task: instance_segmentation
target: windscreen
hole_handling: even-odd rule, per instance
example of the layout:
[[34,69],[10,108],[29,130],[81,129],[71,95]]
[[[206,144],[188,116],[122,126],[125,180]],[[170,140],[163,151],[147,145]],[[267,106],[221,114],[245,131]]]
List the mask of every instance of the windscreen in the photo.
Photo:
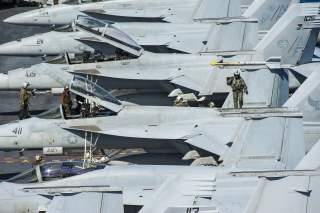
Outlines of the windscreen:
[[58,105],[57,107],[55,107],[44,112],[37,115],[36,117],[43,119],[59,119],[63,118],[61,116],[60,110]]
[[[40,169],[41,177],[42,181],[50,181],[64,178],[82,174],[92,171],[101,169],[105,168],[105,165],[101,164],[94,164],[87,168],[83,168],[82,165],[83,165],[83,161],[71,161],[69,162],[53,162],[47,163],[40,165]],[[34,183],[40,182],[37,176],[36,168],[32,168],[13,177],[5,181],[8,182],[15,183],[19,184]]]
[[114,104],[121,105],[121,103],[114,97],[110,94],[104,89],[95,83],[92,82],[83,77],[79,76],[74,76],[74,78],[72,82],[71,81],[71,86],[70,88],[75,91],[82,94],[94,97],[96,97],[104,101],[113,103]]

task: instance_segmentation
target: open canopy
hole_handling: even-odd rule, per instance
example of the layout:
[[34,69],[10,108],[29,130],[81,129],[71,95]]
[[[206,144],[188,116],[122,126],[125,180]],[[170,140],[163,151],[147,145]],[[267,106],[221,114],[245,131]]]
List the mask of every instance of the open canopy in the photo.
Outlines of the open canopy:
[[117,112],[121,110],[123,106],[121,102],[119,101],[99,85],[81,76],[79,76],[75,75],[71,83],[70,84],[70,91],[86,99],[102,106],[115,112]]
[[76,20],[75,25],[76,29],[81,31],[85,31],[92,36],[79,39],[81,41],[85,43],[91,42],[93,44],[98,44],[104,46],[106,46],[101,44],[107,44],[120,49],[129,53],[136,56],[140,56],[143,52],[143,48],[136,43],[132,38],[112,25],[112,22],[104,21],[87,16],[79,15]]

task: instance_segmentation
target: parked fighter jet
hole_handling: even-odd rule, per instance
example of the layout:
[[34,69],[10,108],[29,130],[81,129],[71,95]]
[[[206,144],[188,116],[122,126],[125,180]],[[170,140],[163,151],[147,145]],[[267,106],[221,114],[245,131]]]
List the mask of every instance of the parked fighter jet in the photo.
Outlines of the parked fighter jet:
[[[47,119],[42,123],[43,119],[35,118],[28,119],[0,126],[0,139],[5,139],[0,143],[2,149],[29,148],[28,145],[44,147],[35,142],[35,138],[39,138],[43,143],[47,142],[62,146],[65,139],[61,136],[68,135],[73,138],[80,137],[99,148],[112,148],[116,149],[129,148],[143,148],[148,152],[175,152],[186,153],[195,149],[204,155],[211,155],[220,156],[220,161],[233,144],[253,143],[260,141],[253,146],[261,147],[261,140],[255,139],[270,130],[275,133],[266,134],[264,139],[273,143],[287,143],[292,143],[293,139],[283,141],[283,134],[294,135],[295,129],[300,127],[296,126],[295,121],[300,115],[289,109],[246,109],[241,111],[233,110],[220,110],[209,108],[164,107],[152,106],[141,106],[119,101],[98,85],[80,76],[75,76],[70,86],[71,92],[93,103],[89,115],[93,118],[81,118],[75,115],[67,120]],[[258,130],[263,127],[263,133]],[[292,121],[293,125],[286,125]],[[10,135],[11,140],[7,140]],[[272,137],[269,141],[268,136]]]
[[[76,27],[80,30],[85,31],[91,35],[88,39],[84,37],[83,41],[109,51],[119,49],[127,52],[126,57],[118,56],[114,60],[103,62],[83,64],[59,65],[46,63],[25,69],[20,69],[1,75],[2,89],[17,89],[25,81],[30,83],[31,88],[61,88],[72,79],[72,73],[87,76],[92,80],[96,80],[104,87],[110,89],[155,89],[170,93],[174,88],[179,87],[188,92],[193,91],[205,96],[215,98],[217,94],[222,95],[228,94],[229,90],[225,82],[225,77],[232,75],[237,69],[247,69],[251,70],[250,74],[244,72],[243,76],[248,85],[250,92],[245,99],[247,104],[258,106],[281,106],[286,101],[288,94],[286,89],[274,85],[275,78],[280,82],[287,82],[286,74],[278,68],[292,66],[310,61],[313,55],[318,26],[317,4],[299,4],[292,5],[286,13],[276,24],[258,45],[250,52],[222,52],[218,55],[205,52],[198,54],[155,54],[146,51],[125,34],[113,27],[94,19],[96,23],[107,27],[102,33],[86,26],[85,21],[78,21]],[[283,100],[276,103],[270,96],[277,93]],[[235,69],[220,69],[219,66],[229,66]],[[210,66],[210,61],[215,59],[214,67]],[[93,19],[82,17],[82,20]],[[273,93],[266,92],[274,89]],[[257,88],[254,90],[249,88]]]
[[[236,14],[240,15],[238,10],[229,12],[228,7],[231,1],[240,2],[237,0],[227,0],[229,1],[219,0],[214,1],[208,0],[189,0],[181,2],[180,0],[160,0],[156,1],[144,0],[114,0],[112,1],[106,1],[75,5],[69,5],[66,3],[59,5],[27,12],[15,15],[4,20],[6,22],[16,24],[39,25],[61,25],[68,24],[79,15],[83,15],[87,13],[92,15],[97,14],[101,14],[102,18],[111,21],[119,22],[123,21],[154,22],[170,22],[181,23],[190,22],[190,20],[201,18],[218,18],[231,16],[233,18]],[[207,10],[207,8],[211,8],[212,10]],[[248,3],[248,0],[247,0],[244,1]],[[249,0],[250,4],[252,0]]]
[[[252,50],[258,41],[257,29],[269,30],[283,14],[292,0],[275,1],[265,0],[255,0],[251,6],[244,12],[243,17],[236,16],[231,18],[228,12],[228,17],[224,18],[201,22],[197,21],[183,24],[171,23],[125,22],[113,23],[113,26],[126,33],[136,41],[139,45],[152,52],[181,52],[190,53],[224,51],[239,51]],[[0,45],[0,55],[7,55],[32,56],[46,56],[63,54],[65,52],[79,54],[86,52],[94,53],[94,49],[82,41],[83,38],[90,37],[88,33],[74,29],[65,27],[60,30],[52,31],[47,33],[39,34]],[[240,10],[239,1],[235,2],[231,1],[228,10]],[[272,9],[269,8],[273,8],[277,12],[271,16]],[[94,23],[91,27],[95,28],[99,27]],[[221,42],[221,34],[225,38]],[[254,19],[261,20],[258,24]],[[211,7],[206,9],[213,12]],[[98,30],[103,31],[105,26]]]
[[[0,183],[0,212],[13,213],[26,211],[35,212],[46,212],[51,213],[59,211],[64,213],[83,212],[92,212],[103,213],[108,212],[121,213],[125,212],[134,213],[161,213],[170,212],[174,213],[191,212],[214,212],[218,211],[223,213],[268,212],[282,213],[292,211],[299,213],[306,210],[311,213],[318,213],[319,207],[318,196],[320,192],[319,183],[320,179],[319,168],[320,164],[319,160],[320,146],[319,142],[297,165],[294,170],[283,170],[275,168],[267,169],[269,165],[263,165],[263,171],[253,165],[248,168],[243,165],[250,165],[250,162],[255,162],[252,158],[255,152],[252,150],[248,156],[239,156],[238,160],[246,163],[242,164],[237,161],[224,167],[164,166],[113,166],[81,175],[56,181],[34,184],[24,184]],[[237,168],[232,167],[237,164]]]

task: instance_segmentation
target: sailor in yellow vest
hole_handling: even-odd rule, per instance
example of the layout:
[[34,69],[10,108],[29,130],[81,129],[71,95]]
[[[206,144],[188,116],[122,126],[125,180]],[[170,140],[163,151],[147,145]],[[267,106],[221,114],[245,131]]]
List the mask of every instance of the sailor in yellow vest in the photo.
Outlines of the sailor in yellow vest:
[[30,83],[27,82],[23,83],[23,87],[20,89],[19,96],[19,103],[20,107],[19,118],[21,120],[31,117],[29,111],[29,99],[31,95],[27,90],[29,84]]
[[243,93],[249,94],[248,93],[247,86],[245,82],[241,77],[239,72],[237,71],[238,72],[234,73],[234,77],[228,78],[227,83],[230,87],[231,86],[233,94],[234,108],[242,108],[243,104]]
[[66,85],[64,88],[64,90],[60,96],[60,102],[62,106],[63,111],[65,118],[67,118],[71,116],[72,101],[71,96],[69,89],[70,88]]

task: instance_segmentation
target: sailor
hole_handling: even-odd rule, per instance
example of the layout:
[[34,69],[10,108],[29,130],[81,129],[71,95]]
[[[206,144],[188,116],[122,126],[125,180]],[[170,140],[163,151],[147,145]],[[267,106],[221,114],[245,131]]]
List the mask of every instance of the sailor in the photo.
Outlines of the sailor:
[[63,112],[66,118],[70,116],[71,114],[72,101],[69,89],[70,88],[66,85],[64,88],[64,90],[60,97],[60,102],[62,106]]
[[215,107],[215,103],[212,101],[211,100],[208,104],[209,109],[210,108],[214,108]]
[[182,102],[182,97],[178,96],[177,96],[173,103],[173,106],[179,106]]
[[187,101],[184,100],[183,97],[182,98],[179,94],[174,101],[173,106],[180,107],[187,107],[188,105]]
[[22,120],[31,117],[29,111],[29,102],[30,94],[27,90],[29,83],[28,82],[24,82],[22,88],[20,89],[19,98],[20,110],[19,115],[19,119]]
[[85,100],[82,96],[76,95],[75,100],[76,104],[77,104],[75,109],[73,110],[78,114],[80,114],[81,110],[81,108],[82,104],[86,101]]
[[234,108],[242,108],[243,104],[243,95],[244,91],[247,95],[248,93],[247,87],[245,82],[241,77],[239,72],[237,71],[238,72],[234,73],[234,77],[230,78],[227,79],[227,84],[231,86],[233,94]]
[[42,155],[38,154],[35,156],[35,158],[33,162],[32,161],[33,166],[35,166],[40,165],[43,159]]
[[91,55],[92,54],[88,51],[84,51],[83,54],[82,59],[82,63],[88,63]]

